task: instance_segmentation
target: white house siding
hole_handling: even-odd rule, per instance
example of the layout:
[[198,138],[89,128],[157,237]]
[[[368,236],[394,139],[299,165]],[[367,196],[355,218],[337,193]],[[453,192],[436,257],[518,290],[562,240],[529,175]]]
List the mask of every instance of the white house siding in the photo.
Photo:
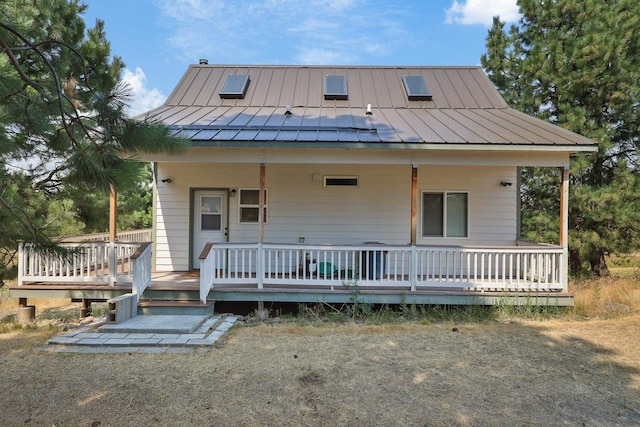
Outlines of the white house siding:
[[[157,186],[154,225],[156,229],[155,262],[155,268],[159,271],[180,271],[189,270],[189,263],[191,238],[190,234],[191,214],[191,190],[196,189],[220,189],[248,187],[253,188],[257,187],[259,165],[233,164],[192,163],[158,163],[157,174]],[[229,233],[231,237],[234,232],[233,227],[237,227],[237,199],[229,198]],[[170,176],[173,181],[169,184],[160,181]]]
[[[408,244],[410,240],[410,211],[411,165],[315,164],[272,164],[266,163],[266,185],[268,192],[268,222],[265,226],[265,241],[276,243],[298,243],[301,236],[308,244],[357,244],[373,241],[389,244]],[[155,222],[156,232],[155,263],[158,271],[188,270],[190,263],[190,198],[192,189],[226,189],[257,188],[259,184],[259,165],[242,163],[234,164],[158,162],[158,181]],[[512,245],[516,237],[516,167],[420,165],[418,173],[418,190],[464,191],[469,193],[469,237],[464,239],[421,238],[421,210],[419,206],[418,231],[418,244],[449,245]],[[229,199],[229,239],[233,242],[257,242],[259,234],[258,224],[239,224],[238,217],[239,192],[237,197]],[[324,187],[323,176],[358,176],[359,187]],[[513,182],[512,187],[500,187],[500,180]],[[159,181],[171,176],[174,182],[167,184]]]
[[[391,244],[404,244],[409,242],[408,215],[407,207],[410,203],[411,168],[405,166],[335,165],[267,165],[267,186],[269,190],[269,222],[265,228],[265,240],[279,243],[298,242],[300,237],[304,237],[306,243],[360,244],[369,241],[378,241]],[[325,187],[323,176],[357,176],[359,181],[358,187]]]

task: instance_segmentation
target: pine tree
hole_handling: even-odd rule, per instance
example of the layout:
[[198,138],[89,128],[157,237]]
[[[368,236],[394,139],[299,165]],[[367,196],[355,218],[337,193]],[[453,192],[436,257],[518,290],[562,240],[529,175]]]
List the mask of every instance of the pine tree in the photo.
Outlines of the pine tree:
[[[129,94],[120,77],[124,64],[118,56],[112,56],[102,21],[98,20],[93,28],[87,30],[81,15],[87,8],[77,0],[12,0],[0,2],[0,225],[0,284],[14,265],[15,249],[20,241],[35,242],[43,251],[57,248],[51,238],[61,232],[68,224],[59,224],[61,210],[69,212],[70,206],[63,201],[65,190],[74,187],[90,192],[105,191],[112,185],[120,190],[135,185],[141,166],[134,157],[143,152],[181,152],[185,147],[185,143],[171,137],[167,128],[152,121],[135,121],[127,117],[125,109]],[[47,206],[56,201],[57,209],[47,210]],[[78,224],[74,217],[69,222]]]
[[[613,253],[624,253],[640,248],[640,230],[636,231],[640,218],[640,182],[638,175],[638,144],[640,132],[640,3],[634,0],[614,0],[605,2],[598,0],[572,1],[518,0],[522,19],[507,32],[497,16],[487,36],[487,51],[481,59],[483,66],[498,89],[514,108],[584,135],[599,142],[598,153],[577,156],[571,160],[570,229],[570,263],[573,273],[577,272],[586,264],[596,275],[608,275],[606,256]],[[554,234],[547,232],[557,215],[558,185],[548,185],[553,179],[549,171],[528,169],[523,172],[523,230],[528,237],[549,237]],[[537,210],[525,210],[537,206]]]

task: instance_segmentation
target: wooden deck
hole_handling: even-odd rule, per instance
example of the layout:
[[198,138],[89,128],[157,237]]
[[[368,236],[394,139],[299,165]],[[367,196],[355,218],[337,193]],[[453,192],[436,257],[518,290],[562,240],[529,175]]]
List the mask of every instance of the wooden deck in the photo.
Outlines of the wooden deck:
[[353,302],[357,295],[358,300],[380,303],[439,304],[481,304],[512,303],[568,305],[573,299],[567,296],[565,250],[561,247],[545,245],[520,245],[500,247],[446,246],[398,246],[379,244],[345,245],[321,245],[254,243],[239,243],[207,244],[200,255],[200,272],[152,272],[151,245],[147,242],[81,242],[64,244],[70,249],[70,256],[55,256],[39,253],[30,245],[20,245],[18,287],[11,291],[12,296],[21,298],[48,297],[103,301],[130,292],[138,299],[153,299],[242,301],[321,302]]
[[[500,304],[573,306],[574,300],[572,294],[560,292],[520,291],[518,292],[475,290],[463,287],[450,286],[419,288],[413,291],[408,287],[376,286],[359,286],[357,290],[357,301],[381,304],[493,305]],[[328,303],[353,303],[356,293],[353,287],[329,285],[311,285],[299,286],[288,284],[269,283],[260,288],[256,285],[242,284],[217,284],[213,286],[206,299],[216,301],[249,302]],[[10,287],[10,296],[18,298],[69,298],[76,301],[81,300],[104,301],[132,291],[130,283],[112,286],[102,283],[49,283],[39,282]],[[151,282],[140,298],[147,300],[199,300],[199,274],[195,272],[153,272]]]

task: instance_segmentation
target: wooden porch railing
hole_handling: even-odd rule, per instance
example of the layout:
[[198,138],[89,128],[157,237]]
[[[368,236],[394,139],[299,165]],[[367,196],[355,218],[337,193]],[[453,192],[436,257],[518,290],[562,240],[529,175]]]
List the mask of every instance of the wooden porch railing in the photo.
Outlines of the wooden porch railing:
[[436,287],[455,287],[475,290],[544,291],[566,291],[566,280],[564,270],[565,256],[562,247],[542,245],[503,247],[447,247],[370,245],[346,246],[264,244],[212,243],[206,246],[200,257],[200,297],[204,300],[215,284],[234,285],[256,285],[261,289],[265,284],[304,285],[348,286],[352,285],[398,287],[414,291],[421,288]]
[[108,284],[112,286],[116,284],[131,283],[133,289],[141,293],[150,282],[151,274],[151,247],[148,243],[100,242],[85,242],[81,243],[62,243],[61,247],[69,249],[69,254],[65,255],[42,254],[28,244],[19,245],[18,286],[31,282],[56,283],[85,283]]
[[138,298],[151,283],[152,271],[151,273],[152,257],[152,246],[150,242],[146,242],[141,244],[131,258],[133,270],[132,281],[132,293]]
[[[140,230],[118,231],[117,234],[117,242],[152,242],[152,229],[138,229]],[[65,236],[59,241],[63,242],[74,243],[79,242],[102,241],[108,241],[110,236],[109,233],[92,233],[94,234],[89,234],[73,236]]]

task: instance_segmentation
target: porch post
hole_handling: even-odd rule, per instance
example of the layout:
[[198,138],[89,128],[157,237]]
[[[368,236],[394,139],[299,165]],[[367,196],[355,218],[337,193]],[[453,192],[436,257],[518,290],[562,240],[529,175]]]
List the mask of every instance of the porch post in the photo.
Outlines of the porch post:
[[264,217],[265,199],[266,177],[266,168],[264,163],[260,163],[260,168],[259,194],[259,207],[258,218],[260,234],[259,242],[262,243],[264,242]]
[[411,232],[410,241],[412,246],[416,246],[417,234],[417,196],[418,190],[417,192],[418,170],[417,165],[413,163],[412,168],[411,195],[411,217],[410,228],[411,226],[410,234]]
[[110,186],[110,196],[109,229],[109,242],[115,242],[117,235],[117,192],[114,185],[112,183]]
[[569,193],[569,166],[561,168],[561,180],[562,178],[560,197],[560,245],[563,249],[563,255],[564,261],[562,265],[562,279],[561,277],[564,292],[568,292],[568,264],[569,260],[568,256],[568,217],[569,209],[568,205]]
[[417,276],[417,252],[416,248],[417,236],[418,188],[418,168],[417,164],[412,164],[411,193],[411,209],[410,232],[411,254],[410,266],[409,271],[411,288],[412,292],[416,290]]
[[109,282],[110,286],[114,286],[116,281],[117,269],[117,262],[115,248],[115,243],[117,236],[117,192],[115,187],[112,183],[110,186],[110,200],[109,223],[109,263],[108,267],[109,275]]
[[264,271],[264,254],[263,250],[264,236],[264,210],[266,201],[265,200],[266,178],[266,167],[264,163],[260,163],[259,193],[259,210],[258,214],[259,230],[259,238],[257,258],[257,274],[258,288],[263,289]]

